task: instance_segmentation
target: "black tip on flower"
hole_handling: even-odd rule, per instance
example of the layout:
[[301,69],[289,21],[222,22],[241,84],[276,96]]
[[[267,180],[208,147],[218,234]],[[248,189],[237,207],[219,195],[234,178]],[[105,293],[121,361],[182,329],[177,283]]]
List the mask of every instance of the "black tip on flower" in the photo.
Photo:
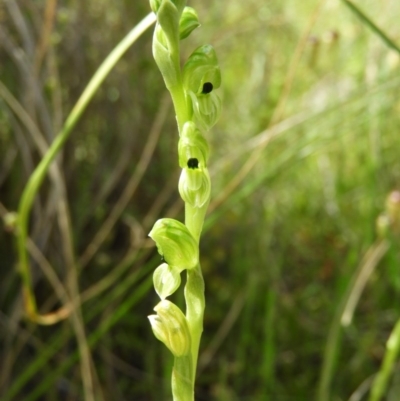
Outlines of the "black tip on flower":
[[190,158],[187,163],[188,168],[195,169],[197,169],[199,163],[197,158]]
[[211,82],[207,82],[203,84],[202,94],[209,94],[213,89],[213,84]]

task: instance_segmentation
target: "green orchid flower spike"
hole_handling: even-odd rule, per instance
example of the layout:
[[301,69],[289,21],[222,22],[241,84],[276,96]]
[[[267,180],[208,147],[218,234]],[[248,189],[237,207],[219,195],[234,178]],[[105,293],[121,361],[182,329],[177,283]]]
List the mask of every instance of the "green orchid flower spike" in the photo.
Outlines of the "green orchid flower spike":
[[[204,134],[217,122],[221,109],[221,102],[216,92],[221,85],[221,75],[215,50],[211,45],[197,47],[181,69],[180,41],[188,37],[200,24],[196,10],[186,6],[186,0],[150,0],[150,6],[157,18],[153,39],[153,55],[173,102],[179,131],[178,154],[178,163],[182,170],[178,185],[179,193],[185,204],[185,223],[166,217],[157,221],[149,235],[155,242],[164,262],[155,269],[153,276],[154,287],[161,301],[155,308],[157,315],[148,316],[155,337],[163,342],[174,356],[174,365],[172,375],[172,392],[174,401],[194,401],[194,389],[196,369],[200,341],[203,328],[203,317],[205,305],[204,292],[204,282],[199,260],[199,241],[211,193],[211,182],[208,170],[209,146]],[[187,275],[184,291],[186,307],[185,314],[167,298],[176,292],[181,284],[181,275],[184,270]]]

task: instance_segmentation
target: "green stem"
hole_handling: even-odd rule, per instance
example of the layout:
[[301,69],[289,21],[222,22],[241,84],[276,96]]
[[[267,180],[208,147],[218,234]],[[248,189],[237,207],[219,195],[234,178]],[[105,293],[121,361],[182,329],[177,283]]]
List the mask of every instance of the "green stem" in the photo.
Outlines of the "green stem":
[[200,241],[200,237],[201,233],[204,223],[205,216],[208,208],[209,202],[208,200],[201,208],[195,208],[185,202],[185,224],[188,228],[191,233],[198,242]]
[[[186,312],[192,343],[191,348],[193,368],[193,384],[195,381],[195,377],[197,366],[197,361],[201,337],[203,329],[203,319],[205,306],[204,285],[204,280],[202,274],[200,262],[195,269],[187,271],[187,282],[185,288]],[[195,208],[185,202],[185,223],[189,230],[198,242],[199,243],[205,216],[209,204],[209,200],[200,208]]]
[[203,319],[205,306],[204,287],[204,280],[203,278],[200,264],[198,264],[195,269],[189,270],[187,272],[187,282],[185,287],[186,313],[186,317],[188,321],[189,328],[191,335],[191,352],[193,368],[192,367],[193,385],[194,387],[200,341],[203,329]]
[[172,374],[172,385],[173,401],[189,401],[194,400],[194,384],[192,370],[192,358],[190,354],[183,357],[175,357],[173,369]]
[[387,342],[387,347],[384,359],[380,370],[376,376],[373,383],[369,399],[369,401],[380,401],[385,393],[389,380],[389,379],[394,367],[394,365],[399,354],[400,348],[400,318],[396,324]]
[[177,85],[169,88],[173,102],[176,115],[179,132],[181,132],[183,127],[184,123],[190,120],[190,117],[188,109],[187,104],[185,93],[183,87],[180,70],[179,71],[179,81]]
[[37,309],[33,289],[26,246],[28,231],[28,220],[34,199],[48,171],[51,164],[63,146],[92,98],[104,80],[112,69],[123,55],[129,48],[155,21],[155,15],[151,12],[138,24],[131,30],[128,34],[113,50],[100,66],[90,81],[67,118],[63,127],[30,177],[24,189],[19,205],[18,212],[17,247],[20,273],[23,281],[24,289],[24,293],[28,316],[34,318],[37,313]]

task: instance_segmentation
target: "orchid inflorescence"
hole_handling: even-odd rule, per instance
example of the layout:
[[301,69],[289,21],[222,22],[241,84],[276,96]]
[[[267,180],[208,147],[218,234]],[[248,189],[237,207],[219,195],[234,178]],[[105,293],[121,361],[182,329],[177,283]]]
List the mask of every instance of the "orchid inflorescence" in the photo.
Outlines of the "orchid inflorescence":
[[[185,223],[169,218],[164,218],[157,221],[149,235],[154,240],[164,262],[156,268],[153,277],[154,287],[161,300],[154,309],[157,314],[149,316],[154,335],[167,346],[175,358],[172,376],[172,389],[174,401],[187,401],[194,400],[194,384],[199,345],[203,328],[204,298],[204,284],[199,259],[199,241],[207,208],[210,200],[211,184],[208,168],[209,146],[204,134],[217,122],[221,108],[221,102],[215,91],[221,84],[221,75],[214,47],[207,45],[200,46],[190,56],[182,68],[180,62],[180,41],[190,35],[193,30],[200,26],[196,10],[186,6],[186,0],[150,0],[150,5],[157,18],[153,41],[153,55],[173,100],[179,132],[178,153],[181,172],[178,188],[181,197],[185,203]],[[174,304],[166,299],[178,289],[181,283],[181,273],[184,269],[188,273],[184,291],[186,306],[185,314]]]

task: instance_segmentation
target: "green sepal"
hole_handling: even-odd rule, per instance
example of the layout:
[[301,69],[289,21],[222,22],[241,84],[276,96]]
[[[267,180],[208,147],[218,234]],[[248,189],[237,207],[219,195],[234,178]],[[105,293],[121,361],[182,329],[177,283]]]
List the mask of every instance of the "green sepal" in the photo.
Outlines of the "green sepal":
[[211,190],[211,182],[207,167],[204,169],[196,169],[184,168],[181,173],[178,188],[182,199],[193,207],[198,208],[202,207],[210,198]]
[[176,268],[170,266],[166,263],[163,263],[154,270],[153,277],[153,282],[155,290],[160,298],[162,300],[171,295],[180,287],[181,281],[180,271]]
[[181,168],[186,168],[189,159],[197,159],[201,168],[206,167],[209,155],[209,147],[207,141],[197,128],[194,122],[189,121],[184,124],[178,145],[179,164]]
[[154,226],[149,235],[156,243],[158,251],[169,265],[176,268],[180,271],[184,269],[192,269],[198,264],[199,254],[197,242],[184,224],[174,219],[168,218],[164,218],[157,221]]
[[207,94],[203,94],[197,95],[190,91],[188,93],[192,103],[192,105],[194,120],[199,129],[203,131],[208,131],[217,121],[220,115],[221,111],[221,101],[219,97],[213,92]]
[[183,70],[183,80],[186,91],[193,91],[196,95],[202,92],[204,83],[211,83],[214,90],[221,86],[221,75],[216,54],[214,48],[210,45],[204,45],[197,48],[191,55],[185,64]]
[[152,315],[148,316],[153,332],[156,338],[165,344],[175,357],[181,357],[189,354],[191,346],[191,338],[187,320],[182,311],[174,304],[167,300],[162,300],[154,309],[157,313],[157,315]]
[[192,31],[199,27],[200,25],[198,18],[197,12],[191,7],[185,7],[179,22],[179,36],[181,40],[184,39],[190,35]]

